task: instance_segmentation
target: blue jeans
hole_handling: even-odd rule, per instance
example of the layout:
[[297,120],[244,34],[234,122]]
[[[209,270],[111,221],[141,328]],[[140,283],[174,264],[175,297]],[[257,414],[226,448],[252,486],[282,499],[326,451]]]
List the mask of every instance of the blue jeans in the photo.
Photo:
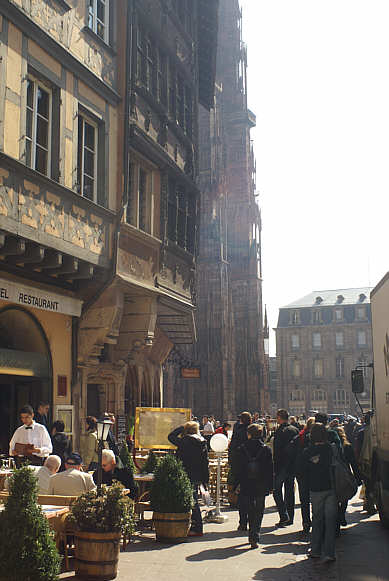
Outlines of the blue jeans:
[[[294,517],[295,496],[294,493],[294,476],[289,473],[285,470],[282,470],[275,474],[275,480],[273,496],[279,513],[280,521],[290,520],[293,521]],[[284,489],[284,495],[283,492],[283,487]]]
[[310,507],[310,491],[305,479],[302,476],[297,477],[301,509],[301,513],[303,526],[311,526]]
[[311,546],[312,554],[319,556],[335,558],[335,542],[337,525],[338,505],[334,491],[331,488],[330,490],[318,492],[311,492],[312,514],[312,531]]
[[[253,496],[244,496],[240,493],[239,498],[240,510],[248,516],[249,532],[248,537],[250,541],[258,542],[259,540],[260,531],[265,507],[265,496],[261,496],[257,497]],[[240,524],[244,524],[244,522]]]

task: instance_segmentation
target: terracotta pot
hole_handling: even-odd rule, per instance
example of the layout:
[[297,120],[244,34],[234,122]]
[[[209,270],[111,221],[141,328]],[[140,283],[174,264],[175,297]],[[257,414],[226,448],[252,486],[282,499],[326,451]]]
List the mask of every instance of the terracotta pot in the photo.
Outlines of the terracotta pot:
[[157,540],[173,541],[187,537],[190,525],[190,521],[191,513],[161,513],[153,512],[153,521],[156,533]]
[[90,581],[107,581],[115,579],[117,575],[120,547],[121,532],[104,533],[75,531],[75,570],[76,574],[83,579]]

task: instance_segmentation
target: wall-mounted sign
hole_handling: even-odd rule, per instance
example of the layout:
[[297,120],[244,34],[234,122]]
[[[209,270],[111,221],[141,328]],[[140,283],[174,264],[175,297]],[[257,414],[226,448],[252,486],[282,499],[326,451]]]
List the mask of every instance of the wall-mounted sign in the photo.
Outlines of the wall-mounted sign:
[[200,379],[200,368],[198,367],[193,367],[191,368],[181,368],[181,378],[184,379]]
[[40,290],[3,279],[0,279],[0,299],[6,300],[10,302],[43,310],[79,317],[81,313],[82,301],[62,295],[55,294],[50,292]]

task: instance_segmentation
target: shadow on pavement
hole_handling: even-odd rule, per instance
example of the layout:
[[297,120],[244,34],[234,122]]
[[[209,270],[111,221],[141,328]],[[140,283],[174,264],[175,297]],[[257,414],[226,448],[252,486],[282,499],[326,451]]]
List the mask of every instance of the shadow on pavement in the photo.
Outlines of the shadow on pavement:
[[252,550],[248,543],[241,544],[229,547],[207,549],[196,554],[186,557],[186,560],[191,562],[195,561],[218,560],[222,560],[241,555],[246,552]]
[[289,564],[283,567],[267,568],[260,570],[252,577],[252,580],[259,581],[337,581],[337,572],[334,564],[328,565],[323,565],[308,559],[306,560]]

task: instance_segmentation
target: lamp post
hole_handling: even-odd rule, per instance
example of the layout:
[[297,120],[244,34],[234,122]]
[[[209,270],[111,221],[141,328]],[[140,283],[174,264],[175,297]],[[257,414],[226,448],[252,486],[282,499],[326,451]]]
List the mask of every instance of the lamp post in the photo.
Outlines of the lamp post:
[[97,474],[98,478],[97,487],[98,495],[101,495],[102,479],[102,451],[104,446],[104,442],[108,436],[109,430],[113,423],[110,419],[105,418],[97,421],[97,428],[98,450],[98,470]]
[[221,514],[220,505],[220,495],[221,473],[221,457],[223,453],[227,450],[228,446],[228,438],[223,434],[215,434],[210,441],[210,446],[212,450],[216,453],[217,457],[217,480],[216,503],[216,508],[214,513],[209,519],[210,522],[218,523],[220,524],[228,520],[226,516]]

